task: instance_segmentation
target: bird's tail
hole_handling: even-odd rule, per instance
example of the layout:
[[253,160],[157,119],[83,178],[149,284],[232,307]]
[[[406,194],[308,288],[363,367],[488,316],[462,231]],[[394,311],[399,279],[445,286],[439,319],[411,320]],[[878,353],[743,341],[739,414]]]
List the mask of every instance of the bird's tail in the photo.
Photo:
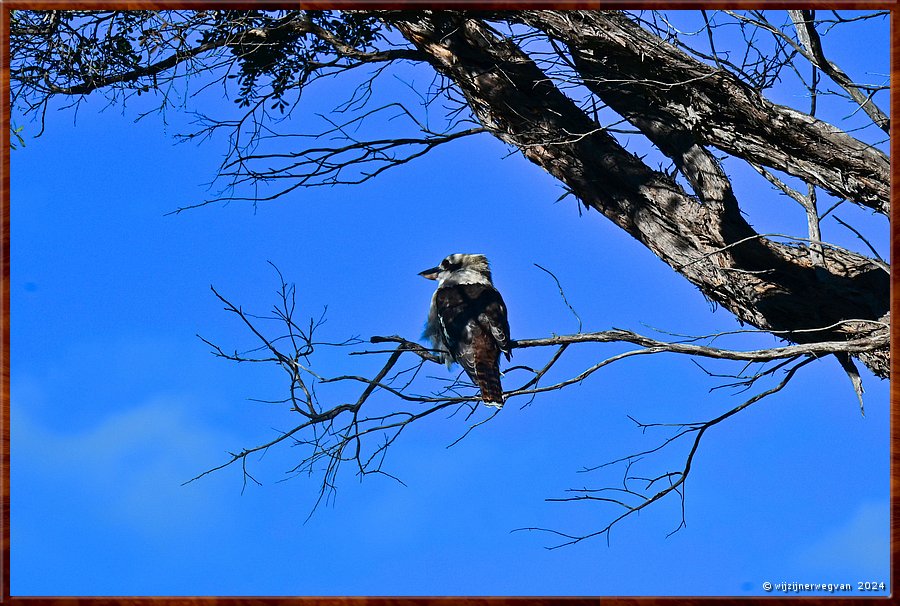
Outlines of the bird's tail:
[[504,401],[499,369],[498,361],[489,359],[485,360],[476,355],[474,360],[475,380],[479,387],[481,392],[481,398],[486,404],[498,407],[502,407]]

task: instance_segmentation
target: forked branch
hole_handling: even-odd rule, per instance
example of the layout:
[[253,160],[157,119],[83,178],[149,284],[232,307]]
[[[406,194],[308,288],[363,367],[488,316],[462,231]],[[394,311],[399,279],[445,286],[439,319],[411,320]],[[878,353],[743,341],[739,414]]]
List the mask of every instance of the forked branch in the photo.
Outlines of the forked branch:
[[[462,413],[466,427],[451,446],[492,420],[499,411],[481,406],[477,389],[462,374],[443,380],[425,376],[423,370],[441,361],[432,350],[398,335],[370,337],[366,343],[388,347],[358,348],[366,342],[357,338],[336,342],[319,340],[316,335],[324,322],[324,314],[301,324],[296,319],[296,290],[279,274],[278,302],[269,316],[251,315],[213,289],[213,293],[250,333],[255,345],[250,350],[229,352],[200,336],[216,356],[230,361],[276,364],[285,372],[287,386],[285,398],[259,401],[283,405],[300,417],[295,425],[258,445],[229,453],[228,460],[194,477],[188,483],[239,462],[246,487],[247,480],[258,483],[248,470],[248,457],[283,443],[299,447],[303,453],[298,463],[288,470],[289,477],[302,474],[320,478],[317,505],[333,497],[342,465],[349,462],[356,476],[384,475],[399,481],[384,467],[389,448],[411,424],[445,410],[451,417]],[[708,375],[729,378],[728,386],[750,391],[759,382],[784,372],[783,378],[773,387],[763,389],[721,415],[705,421],[673,424],[636,423],[643,431],[665,427],[675,428],[675,434],[653,447],[584,471],[594,471],[616,464],[627,464],[621,487],[571,489],[572,495],[550,501],[597,501],[616,504],[625,510],[600,530],[578,535],[541,528],[565,539],[558,547],[605,534],[619,521],[674,493],[684,502],[683,489],[703,437],[708,430],[759,401],[782,390],[799,369],[817,359],[833,353],[844,367],[851,356],[887,346],[889,337],[887,327],[873,322],[867,336],[840,342],[813,342],[754,350],[729,349],[711,345],[728,333],[663,340],[620,329],[512,341],[513,349],[551,349],[546,361],[534,368],[520,364],[506,369],[507,383],[514,385],[506,393],[507,403],[517,401],[527,407],[539,393],[562,390],[583,382],[603,367],[630,357],[667,353],[743,363],[739,373],[717,375],[703,369]],[[557,365],[573,347],[604,343],[629,343],[635,348],[601,359],[575,374],[562,374]],[[355,347],[348,354],[346,370],[359,358],[387,356],[374,370],[331,374],[315,366],[312,357],[322,347]],[[631,474],[635,464],[687,439],[691,444],[681,467],[645,477]],[[822,327],[823,331],[833,334],[834,327]],[[676,530],[684,527],[684,516]]]

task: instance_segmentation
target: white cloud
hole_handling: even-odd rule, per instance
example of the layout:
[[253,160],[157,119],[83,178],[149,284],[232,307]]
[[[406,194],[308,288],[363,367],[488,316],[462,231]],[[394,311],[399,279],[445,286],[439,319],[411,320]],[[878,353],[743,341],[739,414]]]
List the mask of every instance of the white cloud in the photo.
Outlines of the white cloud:
[[[217,482],[199,482],[184,487],[180,484],[196,474],[209,459],[211,453],[221,452],[223,444],[229,443],[228,438],[204,427],[186,413],[190,400],[176,396],[159,395],[137,405],[112,413],[93,426],[73,432],[51,428],[29,413],[19,397],[11,406],[11,460],[13,481],[27,473],[30,479],[59,488],[60,502],[57,507],[65,509],[65,500],[77,501],[112,522],[153,536],[161,530],[185,530],[204,525],[203,521],[217,516],[211,510],[221,500],[209,497]],[[27,493],[14,496],[13,506],[27,507]],[[234,478],[228,475],[233,487]]]

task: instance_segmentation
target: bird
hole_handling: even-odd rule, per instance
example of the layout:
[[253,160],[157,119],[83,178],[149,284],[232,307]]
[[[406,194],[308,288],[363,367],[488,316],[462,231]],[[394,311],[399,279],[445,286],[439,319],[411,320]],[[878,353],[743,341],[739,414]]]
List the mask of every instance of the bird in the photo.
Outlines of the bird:
[[490,267],[487,258],[481,254],[467,254],[457,253],[445,257],[438,266],[423,271],[418,274],[439,284],[432,298],[423,337],[431,341],[441,360],[449,368],[453,362],[459,363],[473,382],[479,387],[481,398],[485,405],[502,408],[504,399],[500,376],[499,359],[501,351],[509,361],[511,354],[511,342],[506,306],[501,295],[493,285]]

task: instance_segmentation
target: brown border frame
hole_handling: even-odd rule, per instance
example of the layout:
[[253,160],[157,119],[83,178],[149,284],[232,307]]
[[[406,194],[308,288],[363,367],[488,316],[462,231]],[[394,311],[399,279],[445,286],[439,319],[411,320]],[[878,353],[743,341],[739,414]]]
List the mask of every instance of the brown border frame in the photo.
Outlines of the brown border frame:
[[[566,597],[126,597],[10,597],[10,187],[10,144],[8,135],[4,133],[0,160],[0,321],[0,488],[0,601],[27,606],[164,606],[173,605],[198,606],[273,606],[280,605],[325,606],[443,606],[462,604],[466,606],[574,606],[618,605],[622,606],[727,603],[739,601],[743,604],[763,602],[771,606],[799,602],[807,605],[851,603],[855,606],[890,604],[891,596],[863,597],[798,596],[720,597],[626,597],[590,598]],[[452,1],[410,0],[315,0],[310,2],[226,0],[103,1],[99,0],[0,0],[0,128],[8,134],[10,126],[9,38],[9,11],[16,9],[105,9],[142,10],[227,5],[231,8],[340,8],[357,7],[395,9],[411,8],[490,9],[544,8],[549,9],[600,8],[657,8],[680,9],[720,8],[755,8],[762,5],[769,9],[802,8],[841,9],[890,9],[890,61],[892,82],[900,73],[900,4],[895,0],[862,1],[856,0],[807,0],[803,2],[740,0],[729,2],[697,0],[603,1],[489,0]],[[895,564],[900,544],[896,531],[900,516],[898,475],[900,471],[900,420],[897,415],[900,385],[890,384],[890,501],[891,588],[897,590],[898,574]],[[896,377],[900,365],[895,354],[900,346],[900,333],[895,318],[900,296],[895,270],[900,236],[894,226],[900,215],[893,203],[891,218],[891,375]],[[896,203],[899,191],[896,166],[891,164],[891,199]],[[896,118],[900,103],[896,88],[890,98],[891,116]],[[890,150],[893,158],[898,145],[892,131]]]

